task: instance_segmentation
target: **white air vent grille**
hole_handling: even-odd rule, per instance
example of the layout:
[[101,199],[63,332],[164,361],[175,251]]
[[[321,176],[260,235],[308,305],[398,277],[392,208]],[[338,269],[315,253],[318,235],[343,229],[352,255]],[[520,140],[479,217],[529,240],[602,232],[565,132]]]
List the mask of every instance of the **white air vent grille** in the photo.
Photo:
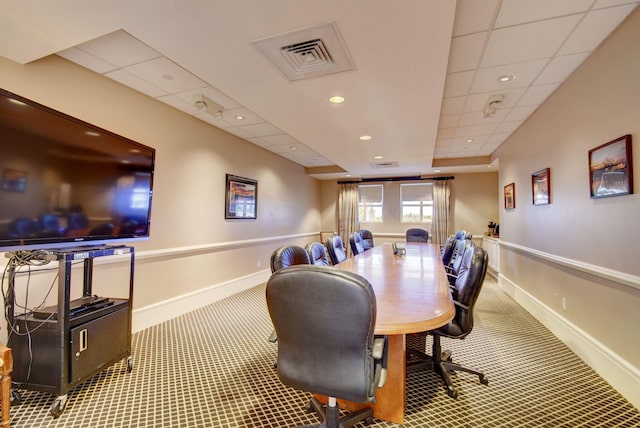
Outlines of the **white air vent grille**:
[[291,81],[320,76],[333,73],[355,70],[355,66],[352,60],[335,23],[331,23],[321,26],[307,28],[265,38],[250,43],[259,51]]
[[305,73],[334,67],[335,65],[332,58],[325,45],[321,39],[315,39],[309,41],[298,43],[280,48],[281,52],[284,57],[294,69],[296,73]]
[[369,165],[375,169],[399,167],[399,163],[396,161],[388,161],[386,162],[373,163]]

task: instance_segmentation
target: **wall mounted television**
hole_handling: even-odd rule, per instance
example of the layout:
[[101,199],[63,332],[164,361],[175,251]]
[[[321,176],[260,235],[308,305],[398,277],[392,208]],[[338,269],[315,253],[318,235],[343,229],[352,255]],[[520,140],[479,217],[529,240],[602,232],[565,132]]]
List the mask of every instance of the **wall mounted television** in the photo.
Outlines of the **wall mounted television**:
[[0,252],[11,251],[120,244],[149,238],[155,153],[154,149],[75,118],[0,88]]

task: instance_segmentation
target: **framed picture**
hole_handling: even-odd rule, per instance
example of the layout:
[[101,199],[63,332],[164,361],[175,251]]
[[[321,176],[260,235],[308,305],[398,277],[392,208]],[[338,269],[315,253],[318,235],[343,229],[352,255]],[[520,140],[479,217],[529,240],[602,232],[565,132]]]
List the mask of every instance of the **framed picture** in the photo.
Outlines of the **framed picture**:
[[632,152],[631,135],[625,135],[593,149],[589,151],[589,168],[590,190],[591,198],[599,198],[625,195],[633,193],[632,158]]
[[2,182],[2,190],[10,192],[23,192],[26,190],[27,178],[27,173],[23,171],[16,170],[10,169],[6,169],[3,171]]
[[515,208],[515,183],[510,183],[504,187],[504,205],[506,210],[510,210]]
[[225,219],[257,219],[257,196],[258,184],[256,180],[250,179],[229,174],[226,175]]
[[532,182],[532,199],[533,205],[543,205],[550,204],[550,168],[546,168],[532,174],[531,180]]

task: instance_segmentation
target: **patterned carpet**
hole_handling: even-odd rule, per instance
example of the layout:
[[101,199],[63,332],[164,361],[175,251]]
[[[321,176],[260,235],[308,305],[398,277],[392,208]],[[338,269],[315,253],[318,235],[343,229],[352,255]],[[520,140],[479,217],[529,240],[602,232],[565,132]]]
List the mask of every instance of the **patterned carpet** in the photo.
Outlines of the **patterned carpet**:
[[[304,411],[310,395],[281,385],[273,368],[278,346],[265,340],[273,330],[266,309],[263,285],[241,293],[133,335],[134,369],[128,374],[125,360],[116,364],[70,392],[66,409],[58,419],[52,419],[49,410],[55,397],[49,394],[23,390],[21,404],[11,407],[12,427],[34,428],[49,427],[190,427],[292,427],[316,422],[315,416]],[[447,396],[438,376],[428,371],[413,372],[408,374],[405,428],[455,427],[640,427],[640,413],[531,316],[498,289],[496,282],[488,277],[476,307],[476,326],[465,340],[443,340],[443,347],[453,351],[453,361],[484,370],[490,385],[481,385],[476,377],[465,374],[452,375],[460,396],[454,400]],[[399,427],[394,424],[377,420],[372,427]]]

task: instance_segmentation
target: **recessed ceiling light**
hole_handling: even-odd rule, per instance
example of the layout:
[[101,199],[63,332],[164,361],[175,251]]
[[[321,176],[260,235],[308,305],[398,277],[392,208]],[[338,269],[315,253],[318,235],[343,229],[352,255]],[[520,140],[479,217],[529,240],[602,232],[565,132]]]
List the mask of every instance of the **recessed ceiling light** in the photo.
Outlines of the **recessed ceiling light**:
[[441,172],[441,170],[439,169],[435,169],[434,172],[437,173]]
[[344,102],[345,100],[345,98],[341,96],[333,96],[329,98],[329,102],[335,104],[340,104]]
[[508,75],[503,75],[498,78],[498,81],[501,82],[507,82],[512,80],[515,79],[515,76],[511,74],[506,74]]
[[363,135],[359,137],[360,140],[365,141],[370,141],[372,138],[372,136],[368,135]]
[[241,115],[238,115],[234,117],[238,120],[243,120],[245,117]]
[[350,177],[353,175],[349,174],[345,174],[345,177]]
[[383,159],[383,156],[379,155],[375,156],[374,155],[373,159],[379,160]]
[[293,150],[297,150],[297,147],[295,146],[290,146],[290,149]]
[[475,140],[471,139],[467,139],[466,142],[469,143],[473,142]]

